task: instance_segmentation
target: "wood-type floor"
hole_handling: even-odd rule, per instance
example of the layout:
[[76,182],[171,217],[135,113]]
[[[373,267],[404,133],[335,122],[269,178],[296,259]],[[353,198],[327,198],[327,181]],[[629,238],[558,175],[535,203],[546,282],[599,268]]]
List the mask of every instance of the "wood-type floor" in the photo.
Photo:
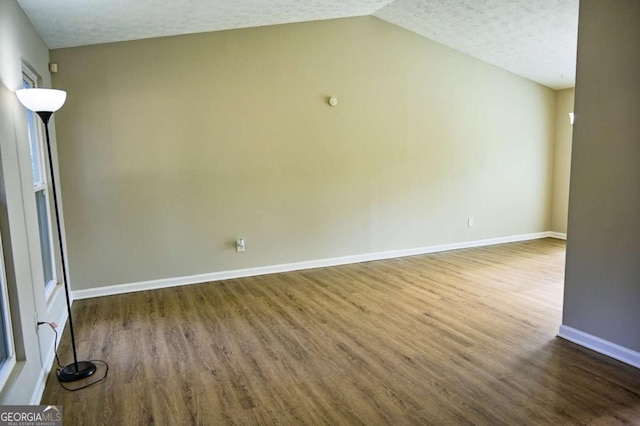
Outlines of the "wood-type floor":
[[[76,393],[63,390],[51,373],[41,403],[63,405],[64,425],[255,425],[352,425],[474,424],[483,425],[640,424],[640,370],[634,368],[555,337],[561,322],[565,246],[563,241],[548,239],[334,267],[285,273],[76,301],[73,306],[80,359],[103,359],[110,364],[107,380]],[[63,363],[71,361],[69,329],[62,338],[60,352]]]

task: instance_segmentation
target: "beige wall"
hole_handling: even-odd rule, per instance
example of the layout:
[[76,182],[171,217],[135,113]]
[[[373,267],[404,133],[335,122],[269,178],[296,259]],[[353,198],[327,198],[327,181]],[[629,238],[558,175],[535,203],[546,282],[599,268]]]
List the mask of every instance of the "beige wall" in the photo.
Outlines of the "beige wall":
[[[44,386],[45,375],[51,367],[53,352],[53,334],[44,330],[38,334],[35,330],[35,312],[41,320],[55,321],[63,325],[66,311],[62,287],[58,286],[50,297],[46,299],[39,244],[37,217],[31,172],[30,154],[25,110],[17,99],[14,92],[22,86],[22,66],[27,66],[42,77],[42,87],[50,87],[48,68],[48,50],[18,5],[14,0],[1,0],[0,5],[0,229],[9,295],[17,357],[17,363],[9,380],[0,391],[0,404],[22,404],[37,403]],[[53,125],[53,144],[55,150],[55,125]]]
[[[173,37],[57,50],[50,52],[60,71],[53,79],[56,87],[68,90],[68,102],[57,115],[60,162],[73,288],[80,289],[252,267],[548,231],[550,227],[551,186],[556,92],[372,17],[366,17]],[[237,255],[232,242],[241,236],[247,240],[247,252]],[[340,104],[334,108],[327,105],[327,96],[337,96]],[[466,227],[469,215],[475,216],[475,228]]]
[[570,123],[568,114],[574,110],[574,100],[575,88],[561,90],[556,92],[556,114],[553,175],[553,189],[551,207],[551,231],[566,234],[567,228],[571,153],[573,127]]
[[574,136],[571,171],[566,272],[563,324],[567,326],[635,351],[640,352],[640,204],[640,92],[638,73],[640,67],[640,52],[636,46],[640,37],[640,2],[633,0],[619,0],[604,2],[597,0],[581,0],[580,5]]

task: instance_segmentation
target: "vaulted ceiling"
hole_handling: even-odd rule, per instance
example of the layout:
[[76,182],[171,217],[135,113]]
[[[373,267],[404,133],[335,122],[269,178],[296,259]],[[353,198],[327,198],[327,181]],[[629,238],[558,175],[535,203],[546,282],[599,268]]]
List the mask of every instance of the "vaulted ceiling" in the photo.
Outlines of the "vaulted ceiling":
[[46,44],[50,49],[192,33],[339,18],[372,15],[477,58],[554,89],[573,87],[575,80],[578,10],[578,0],[267,0],[17,0]]

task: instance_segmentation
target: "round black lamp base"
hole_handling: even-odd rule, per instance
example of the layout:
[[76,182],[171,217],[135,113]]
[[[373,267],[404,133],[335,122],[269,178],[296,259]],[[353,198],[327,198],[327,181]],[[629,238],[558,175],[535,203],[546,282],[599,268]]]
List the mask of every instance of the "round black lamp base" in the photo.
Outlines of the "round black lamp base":
[[94,374],[97,368],[96,365],[88,361],[78,361],[76,370],[76,363],[69,364],[57,372],[58,379],[62,382],[70,382],[86,378]]

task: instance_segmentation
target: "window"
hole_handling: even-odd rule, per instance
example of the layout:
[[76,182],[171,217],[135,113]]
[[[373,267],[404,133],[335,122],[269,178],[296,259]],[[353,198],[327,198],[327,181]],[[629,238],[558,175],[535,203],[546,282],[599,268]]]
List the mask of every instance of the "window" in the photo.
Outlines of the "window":
[[0,389],[2,389],[8,378],[16,362],[15,355],[13,348],[13,336],[10,315],[4,265],[1,240],[0,241]]
[[[52,227],[49,193],[49,187],[45,153],[43,127],[40,119],[31,111],[25,109],[27,116],[28,132],[29,136],[33,182],[35,195],[39,232],[40,248],[42,261],[44,280],[47,295],[51,293],[56,283],[55,253],[53,244],[52,231],[56,229]],[[23,88],[32,88],[37,87],[37,78],[26,71],[23,74]]]

